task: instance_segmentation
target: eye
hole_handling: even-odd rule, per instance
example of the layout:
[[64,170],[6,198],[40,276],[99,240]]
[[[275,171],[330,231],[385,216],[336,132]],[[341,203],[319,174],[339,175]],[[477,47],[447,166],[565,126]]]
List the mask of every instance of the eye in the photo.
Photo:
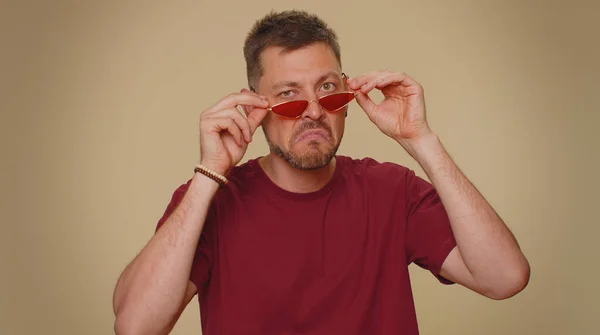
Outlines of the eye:
[[291,90],[286,90],[288,91],[284,91],[279,94],[280,97],[285,98],[291,98],[293,95],[293,91]]
[[331,91],[335,90],[336,87],[335,84],[334,84],[330,82],[327,82],[322,85],[322,89],[325,91]]

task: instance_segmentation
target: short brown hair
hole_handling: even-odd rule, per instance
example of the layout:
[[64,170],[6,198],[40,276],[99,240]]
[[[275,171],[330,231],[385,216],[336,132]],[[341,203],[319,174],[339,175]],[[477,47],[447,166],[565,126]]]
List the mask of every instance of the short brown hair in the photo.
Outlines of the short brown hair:
[[255,90],[264,70],[261,63],[261,55],[264,50],[269,47],[283,47],[285,51],[291,51],[296,50],[314,43],[323,43],[330,46],[338,61],[341,65],[340,47],[338,42],[336,33],[321,19],[317,16],[300,10],[291,10],[278,13],[271,12],[261,19],[256,22],[248,34],[244,46],[244,55],[246,64],[248,84],[251,89]]

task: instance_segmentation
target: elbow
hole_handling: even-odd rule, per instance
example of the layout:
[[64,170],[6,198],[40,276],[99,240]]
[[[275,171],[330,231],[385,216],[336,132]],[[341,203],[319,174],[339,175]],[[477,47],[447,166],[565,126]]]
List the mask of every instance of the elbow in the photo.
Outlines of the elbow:
[[140,328],[140,323],[135,321],[135,319],[126,317],[122,315],[117,315],[115,320],[114,327],[114,331],[116,335],[139,335],[144,333],[144,330]]
[[526,260],[520,265],[515,267],[507,272],[500,282],[492,288],[489,289],[486,295],[488,297],[495,300],[504,300],[513,297],[525,289],[529,283],[531,271],[528,263]]
[[164,321],[146,314],[141,314],[140,311],[126,310],[124,312],[125,307],[116,314],[114,325],[114,331],[116,335],[161,335],[168,334],[171,330],[173,325],[164,325],[162,321]]
[[122,313],[116,315],[114,326],[114,331],[116,335],[142,335],[155,334],[152,332],[148,329],[148,323],[144,322],[138,317],[134,317],[130,315],[124,315]]
[[141,333],[134,328],[133,328],[131,323],[130,322],[126,322],[123,317],[121,317],[117,316],[115,320],[114,327],[114,331],[116,335],[128,335],[139,334]]

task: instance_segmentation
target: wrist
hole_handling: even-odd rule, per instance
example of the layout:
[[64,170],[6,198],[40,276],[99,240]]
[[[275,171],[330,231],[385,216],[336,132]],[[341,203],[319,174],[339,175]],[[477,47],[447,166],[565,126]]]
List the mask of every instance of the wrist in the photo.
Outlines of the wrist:
[[445,157],[447,156],[446,152],[437,134],[431,133],[417,141],[413,144],[414,158],[427,174],[429,175],[443,166],[446,161]]
[[224,174],[223,174],[212,169],[208,167],[203,164],[199,164],[195,166],[194,171],[196,173],[202,174],[212,180],[221,185],[225,185],[229,182],[228,181]]
[[222,164],[215,163],[209,160],[202,160],[201,159],[200,164],[208,169],[217,173],[223,176],[227,176],[225,175],[230,171],[227,168],[222,166]]
[[403,139],[397,140],[404,148],[418,163],[422,165],[432,157],[438,155],[443,148],[440,140],[438,136],[433,131],[429,131],[424,133],[424,134],[412,139]]
[[409,137],[395,136],[392,137],[414,158],[417,159],[417,156],[421,154],[421,151],[428,149],[428,146],[437,139],[437,135],[428,127],[423,127],[426,128]]
[[214,195],[212,194],[216,193],[220,186],[219,183],[212,179],[210,177],[199,172],[195,172],[193,176],[190,189],[194,191],[196,194],[200,193]]

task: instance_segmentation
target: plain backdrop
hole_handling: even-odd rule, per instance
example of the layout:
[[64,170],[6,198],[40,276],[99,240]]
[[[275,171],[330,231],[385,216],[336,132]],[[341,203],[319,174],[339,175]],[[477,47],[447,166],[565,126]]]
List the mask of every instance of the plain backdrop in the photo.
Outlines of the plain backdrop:
[[[175,188],[189,179],[199,156],[198,123],[199,113],[227,94],[246,87],[242,42],[253,23],[272,9],[305,9],[321,16],[339,34],[344,70],[352,76],[378,69],[407,72],[425,87],[429,122],[459,166],[497,210],[514,233],[531,264],[532,274],[528,288],[512,299],[494,302],[458,286],[442,286],[426,270],[410,266],[421,334],[596,334],[600,295],[598,287],[599,184],[598,133],[600,105],[598,98],[600,25],[598,21],[599,5],[593,1],[255,1],[81,1],[3,1],[0,6],[0,83],[1,131],[0,334],[113,334],[112,293],[119,274],[148,241]],[[403,164],[423,175],[422,170],[397,144],[379,132],[356,103],[351,104],[341,154]],[[198,304],[193,299],[172,334],[200,334]],[[264,136],[259,130],[243,161],[267,153]]]

